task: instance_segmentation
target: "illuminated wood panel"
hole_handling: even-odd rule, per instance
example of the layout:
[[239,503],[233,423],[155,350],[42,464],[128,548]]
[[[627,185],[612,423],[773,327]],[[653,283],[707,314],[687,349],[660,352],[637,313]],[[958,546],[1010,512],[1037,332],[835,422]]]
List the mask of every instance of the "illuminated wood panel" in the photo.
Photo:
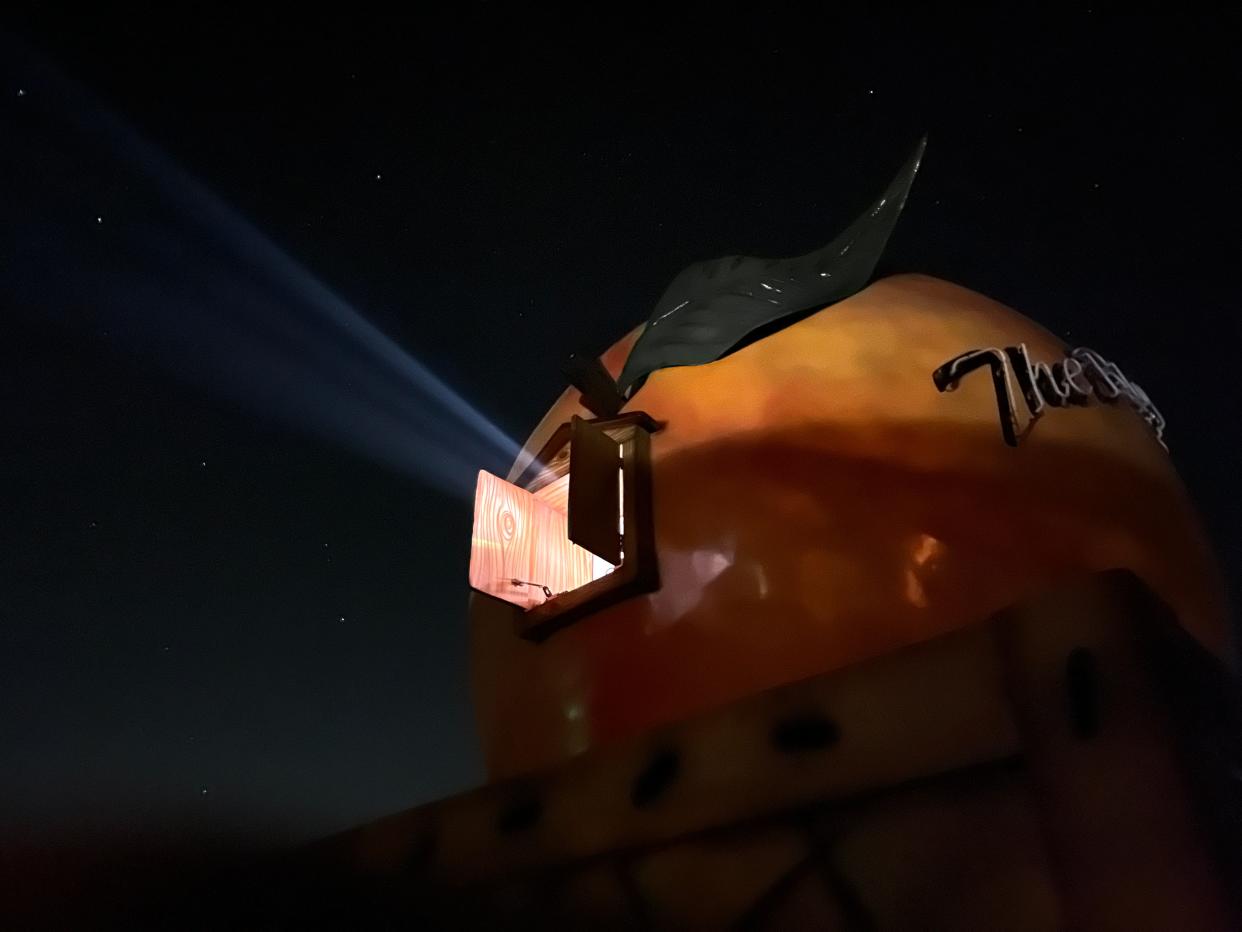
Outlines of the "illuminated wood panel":
[[569,476],[567,472],[564,476],[554,480],[533,493],[535,497],[551,506],[556,510],[564,514],[568,514]]
[[[568,540],[567,514],[546,501],[485,471],[480,471],[476,488],[470,571],[470,584],[473,588],[528,609],[547,601],[539,586],[546,586],[555,594],[578,588],[610,572],[614,567]],[[537,584],[533,586],[514,586],[514,579]]]

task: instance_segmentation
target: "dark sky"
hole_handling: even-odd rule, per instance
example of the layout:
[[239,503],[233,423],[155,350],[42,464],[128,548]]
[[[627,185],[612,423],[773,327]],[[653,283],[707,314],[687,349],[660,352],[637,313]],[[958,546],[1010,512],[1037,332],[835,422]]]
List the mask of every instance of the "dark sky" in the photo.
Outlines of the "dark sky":
[[[0,55],[2,514],[0,526],[0,842],[112,836],[306,838],[464,789],[483,780],[468,701],[465,611],[469,503],[410,467],[377,462],[345,428],[291,422],[255,370],[227,363],[255,333],[283,332],[309,311],[297,301],[272,302],[270,323],[239,298],[254,270],[222,245],[210,218],[147,179],[97,130],[96,109],[126,123],[510,435],[520,440],[562,388],[558,365],[572,351],[599,351],[647,315],[670,278],[688,263],[725,254],[793,255],[826,243],[883,185],[925,130],[929,152],[881,270],[928,272],[972,287],[1109,356],[1146,388],[1169,422],[1166,438],[1233,577],[1242,566],[1236,474],[1238,151],[1225,143],[1238,103],[1237,21],[1119,16],[1086,7],[1047,20],[1000,13],[967,22],[940,16],[705,12],[692,19],[643,23],[600,14],[507,16],[484,4],[452,15],[395,19],[336,6],[336,18],[222,13],[213,4],[177,14],[27,14],[7,21],[6,54]],[[316,362],[284,386],[317,411],[347,405],[367,356],[318,336]],[[199,280],[219,286],[198,302],[185,297]],[[442,436],[459,428],[427,401]],[[47,67],[79,84],[71,94]]]

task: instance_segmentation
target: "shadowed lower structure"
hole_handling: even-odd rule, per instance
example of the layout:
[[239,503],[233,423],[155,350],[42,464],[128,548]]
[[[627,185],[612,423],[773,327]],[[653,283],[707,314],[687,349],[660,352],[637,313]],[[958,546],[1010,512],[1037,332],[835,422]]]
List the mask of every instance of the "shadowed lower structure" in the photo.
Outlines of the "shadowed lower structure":
[[388,819],[315,845],[283,879],[309,919],[430,922],[441,928],[1031,929],[1236,928],[1242,800],[1231,770],[1242,762],[1237,695],[1228,671],[1178,627],[1168,609],[1128,572],[1075,579],[1003,610],[987,621],[878,659],[774,690],[633,741],[591,752],[546,773],[500,783]]

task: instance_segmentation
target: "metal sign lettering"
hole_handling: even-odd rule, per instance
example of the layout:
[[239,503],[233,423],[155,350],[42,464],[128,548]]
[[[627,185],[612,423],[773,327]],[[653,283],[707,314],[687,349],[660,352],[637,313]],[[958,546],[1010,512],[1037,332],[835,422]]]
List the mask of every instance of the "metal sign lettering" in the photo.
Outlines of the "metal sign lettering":
[[[985,366],[990,369],[1000,416],[1002,433],[1007,444],[1017,446],[1048,407],[1086,405],[1092,395],[1109,404],[1125,399],[1152,428],[1158,441],[1167,449],[1163,436],[1166,421],[1142,388],[1128,379],[1115,364],[1087,348],[1072,348],[1065,358],[1052,364],[1032,361],[1025,343],[1014,347],[970,350],[948,361],[934,371],[933,380],[939,392],[947,392],[956,389],[962,377]],[[1014,386],[1015,381],[1029,415],[1025,427],[1020,429]]]

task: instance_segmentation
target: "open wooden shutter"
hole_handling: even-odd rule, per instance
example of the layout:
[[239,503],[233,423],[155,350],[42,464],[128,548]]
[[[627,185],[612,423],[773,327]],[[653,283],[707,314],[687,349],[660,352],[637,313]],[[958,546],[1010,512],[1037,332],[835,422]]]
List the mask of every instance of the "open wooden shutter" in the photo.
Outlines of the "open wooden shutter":
[[621,562],[621,534],[619,524],[620,500],[620,444],[598,427],[578,417],[574,417],[571,424],[568,508],[568,536],[570,540],[615,566]]

